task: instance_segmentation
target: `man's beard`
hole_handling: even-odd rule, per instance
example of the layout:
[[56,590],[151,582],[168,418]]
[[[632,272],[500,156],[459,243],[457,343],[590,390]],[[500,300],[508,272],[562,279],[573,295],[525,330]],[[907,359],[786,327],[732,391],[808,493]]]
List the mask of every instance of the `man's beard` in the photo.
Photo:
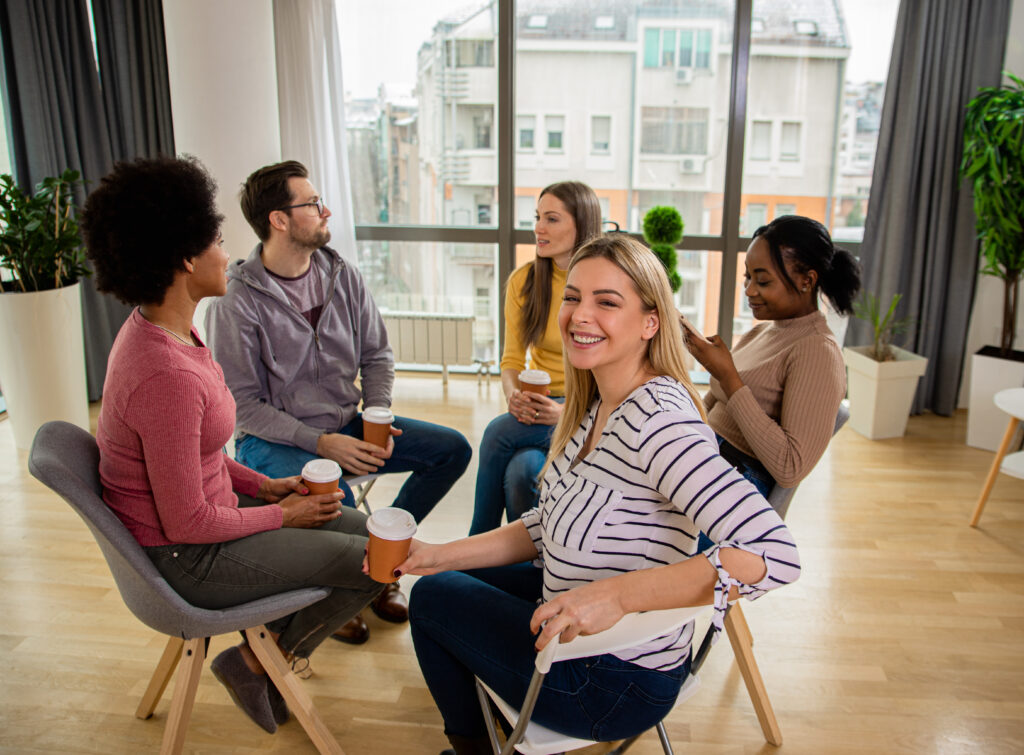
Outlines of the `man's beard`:
[[319,249],[327,244],[331,237],[329,229],[325,226],[321,228],[319,227],[307,232],[301,233],[291,232],[291,241],[296,245],[313,250]]

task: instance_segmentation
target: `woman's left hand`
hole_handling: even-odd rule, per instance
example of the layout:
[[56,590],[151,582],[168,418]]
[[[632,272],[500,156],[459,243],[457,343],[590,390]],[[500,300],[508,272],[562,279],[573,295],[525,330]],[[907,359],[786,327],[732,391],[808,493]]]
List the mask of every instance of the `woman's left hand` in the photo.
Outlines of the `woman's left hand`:
[[295,493],[306,496],[309,492],[299,475],[290,477],[265,480],[260,486],[256,497],[269,503],[278,503],[290,494]]
[[621,603],[620,593],[615,584],[615,580],[605,579],[580,586],[537,608],[531,620],[531,633],[541,632],[534,645],[539,652],[553,639],[561,635],[561,642],[568,642],[580,635],[594,634],[609,628],[618,622],[625,613]]
[[529,425],[556,425],[561,416],[564,405],[546,396],[531,392],[524,391],[520,394],[522,398],[520,402],[521,409],[517,408],[519,412],[516,417],[521,423]]

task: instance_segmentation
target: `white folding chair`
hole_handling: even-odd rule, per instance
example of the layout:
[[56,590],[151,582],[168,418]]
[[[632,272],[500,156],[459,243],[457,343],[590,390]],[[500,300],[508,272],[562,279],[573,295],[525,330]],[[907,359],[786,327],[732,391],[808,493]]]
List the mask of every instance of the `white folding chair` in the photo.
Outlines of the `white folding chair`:
[[[545,676],[553,663],[574,658],[589,657],[610,653],[636,646],[650,639],[664,635],[691,621],[700,614],[711,611],[711,605],[629,614],[608,630],[592,635],[578,637],[565,644],[553,639],[536,657],[535,670],[520,711],[504,700],[477,677],[477,693],[494,752],[509,755],[515,750],[525,755],[549,755],[593,745],[594,741],[571,737],[529,721]],[[700,683],[696,673],[710,646],[711,633],[709,629],[691,665],[691,671],[681,690],[676,703],[686,700],[697,691]],[[499,742],[489,700],[493,701],[500,713],[514,727],[502,748]],[[666,755],[673,755],[663,723],[659,722],[656,728]],[[640,731],[613,752],[622,752],[644,732]]]
[[350,487],[355,495],[354,505],[357,509],[361,507],[368,516],[372,513],[367,496],[380,475],[372,473],[363,475],[349,475],[342,478]]

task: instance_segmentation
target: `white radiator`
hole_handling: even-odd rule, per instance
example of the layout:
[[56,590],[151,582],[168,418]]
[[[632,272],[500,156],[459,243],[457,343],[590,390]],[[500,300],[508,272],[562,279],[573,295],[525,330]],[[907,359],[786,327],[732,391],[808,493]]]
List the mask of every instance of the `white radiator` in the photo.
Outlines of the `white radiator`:
[[469,365],[474,363],[473,334],[474,317],[470,315],[389,311],[381,312],[396,362],[415,364],[441,364],[443,381],[447,383],[447,369],[450,364]]

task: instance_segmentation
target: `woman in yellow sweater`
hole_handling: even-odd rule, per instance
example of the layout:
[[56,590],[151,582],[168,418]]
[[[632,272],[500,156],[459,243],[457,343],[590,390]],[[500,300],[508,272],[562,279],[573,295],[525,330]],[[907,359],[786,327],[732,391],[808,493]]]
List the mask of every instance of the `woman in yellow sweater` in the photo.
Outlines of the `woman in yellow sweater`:
[[[500,527],[503,512],[510,523],[537,503],[537,477],[545,461],[552,431],[561,415],[564,396],[564,371],[558,314],[570,259],[578,248],[601,233],[601,208],[594,191],[582,182],[569,181],[552,184],[543,190],[538,200],[535,225],[536,258],[513,272],[507,283],[504,307],[505,321],[505,343],[500,365],[502,385],[508,404],[508,412],[497,417],[488,426],[481,441],[471,535]],[[519,391],[518,374],[528,366],[550,374],[549,396]]]

